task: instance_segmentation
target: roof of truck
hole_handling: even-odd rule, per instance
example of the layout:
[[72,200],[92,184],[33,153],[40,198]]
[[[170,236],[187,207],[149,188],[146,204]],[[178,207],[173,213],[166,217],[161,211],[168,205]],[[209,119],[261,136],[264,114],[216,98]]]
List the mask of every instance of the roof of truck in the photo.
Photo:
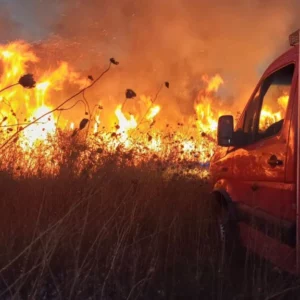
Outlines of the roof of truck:
[[283,57],[294,55],[296,54],[297,55],[299,51],[299,45],[295,45],[297,46],[290,47],[288,50],[278,57],[278,59],[279,59]]
[[296,62],[298,58],[299,49],[299,45],[297,45],[292,47],[285,52],[272,62],[266,70],[264,74],[265,74],[275,71],[273,70],[280,67],[284,64],[293,63],[291,62]]

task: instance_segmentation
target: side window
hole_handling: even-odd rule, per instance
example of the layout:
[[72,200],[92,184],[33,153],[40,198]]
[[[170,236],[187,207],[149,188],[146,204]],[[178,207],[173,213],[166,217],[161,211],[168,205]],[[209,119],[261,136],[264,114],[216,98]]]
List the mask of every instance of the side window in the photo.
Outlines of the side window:
[[243,128],[243,132],[247,134],[249,142],[258,140],[276,135],[281,130],[285,116],[290,94],[294,70],[294,64],[285,67],[275,72],[263,81],[256,94],[251,100],[245,112]]
[[290,94],[294,70],[294,65],[290,65],[274,73],[263,82],[261,90],[262,108],[260,114],[258,129],[258,138],[262,138],[269,137],[276,134],[281,130],[285,116]]
[[260,105],[260,87],[253,98],[249,101],[245,111],[244,114],[243,118],[242,123],[238,124],[236,132],[236,137],[238,141],[242,142],[242,144],[248,144],[254,141],[256,129],[257,127],[259,117]]

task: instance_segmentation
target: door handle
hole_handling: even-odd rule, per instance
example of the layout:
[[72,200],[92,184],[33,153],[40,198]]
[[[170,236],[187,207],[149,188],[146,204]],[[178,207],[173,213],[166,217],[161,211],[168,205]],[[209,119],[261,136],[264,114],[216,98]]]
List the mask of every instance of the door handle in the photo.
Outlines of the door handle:
[[283,165],[283,161],[278,159],[277,159],[276,155],[273,155],[269,158],[268,163],[269,165],[273,167],[277,166],[281,166]]

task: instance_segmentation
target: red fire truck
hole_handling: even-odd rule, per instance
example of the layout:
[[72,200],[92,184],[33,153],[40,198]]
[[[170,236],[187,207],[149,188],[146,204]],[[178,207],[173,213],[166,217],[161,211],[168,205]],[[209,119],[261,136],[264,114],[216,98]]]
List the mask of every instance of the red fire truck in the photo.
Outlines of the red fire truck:
[[218,148],[211,162],[210,170],[213,186],[213,193],[215,201],[219,207],[218,222],[221,238],[223,245],[232,239],[233,231],[237,232],[235,237],[244,246],[282,269],[295,274],[300,274],[300,165],[300,129],[299,80],[299,30],[290,35],[289,39],[291,48],[279,57],[267,68],[254,90],[241,116],[234,127],[234,118],[228,115],[220,117],[218,123]]

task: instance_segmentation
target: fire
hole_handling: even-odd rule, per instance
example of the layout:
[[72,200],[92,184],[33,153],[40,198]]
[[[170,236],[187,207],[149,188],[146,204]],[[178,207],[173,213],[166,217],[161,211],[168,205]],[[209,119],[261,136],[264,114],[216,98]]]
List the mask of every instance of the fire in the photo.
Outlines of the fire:
[[201,104],[197,104],[195,108],[198,119],[197,124],[200,130],[200,131],[205,132],[213,133],[216,131],[218,123],[218,118],[220,114],[221,113],[217,114],[212,110],[210,103],[206,104],[205,104],[199,103]]
[[182,146],[184,147],[182,148],[184,152],[190,152],[194,150],[195,150],[195,143],[192,141],[183,141]]
[[287,108],[289,97],[287,93],[282,94],[284,95],[278,97],[277,99],[278,100],[273,102],[273,106],[272,107],[266,104],[263,107],[261,111],[259,128],[262,132],[263,131],[273,124],[283,119]]
[[[32,63],[36,63],[39,61],[35,54],[30,49],[29,45],[23,42],[14,42],[7,45],[0,45],[0,53],[1,69],[2,73],[0,79],[0,90],[1,90],[8,86],[18,83],[20,77],[25,74],[29,64]],[[30,114],[30,105],[31,91],[25,90],[21,91],[20,87],[16,87],[13,89],[8,89],[2,92],[0,96],[0,113],[2,118],[6,120],[6,126],[12,123],[13,127],[0,137],[1,141],[7,137],[7,135],[14,133],[18,123],[23,123],[18,120],[18,113],[25,110]]]
[[209,79],[208,76],[203,76],[203,81],[207,83],[207,87],[204,91],[200,91],[196,100],[195,107],[197,118],[197,125],[199,129],[202,133],[207,133],[215,138],[216,137],[216,133],[218,121],[219,116],[223,114],[220,110],[218,113],[212,107],[213,98],[213,93],[217,92],[219,88],[224,82],[220,75],[218,74]]
[[[54,93],[62,91],[67,84],[75,85],[77,90],[86,86],[88,81],[77,73],[65,62],[60,62],[54,67],[43,70],[43,66],[38,66],[39,60],[29,45],[23,42],[18,42],[0,46],[0,59],[3,64],[0,88],[17,83],[20,77],[26,73],[30,65],[35,64],[36,73],[35,78],[37,82],[34,90],[26,90],[20,87],[6,90],[0,95],[0,112],[3,117],[2,126],[17,126],[14,131],[8,130],[5,136],[1,137],[1,142],[20,129],[18,142],[27,160],[32,150],[39,149],[40,145],[49,145],[47,152],[39,153],[51,161],[54,157],[61,157],[61,153],[53,144],[58,134],[65,129],[67,133],[71,131],[76,135],[78,120],[69,120],[59,121],[63,111],[56,111],[52,100],[57,98]],[[178,129],[165,128],[164,130],[156,128],[156,119],[163,109],[160,105],[154,104],[150,97],[144,95],[140,96],[140,111],[133,114],[126,105],[126,111],[120,103],[114,108],[114,114],[117,119],[117,124],[112,132],[100,130],[100,123],[104,129],[105,127],[99,113],[94,116],[89,116],[88,120],[93,122],[87,141],[92,150],[100,145],[107,151],[115,151],[121,147],[125,151],[134,151],[144,159],[154,154],[163,160],[175,160],[208,161],[214,151],[218,114],[213,106],[213,102],[215,95],[223,81],[222,77],[218,74],[212,77],[205,76],[201,78],[207,87],[200,91],[194,105],[197,120],[188,120],[189,133],[184,133],[184,125],[179,122]],[[136,157],[135,164],[141,159]],[[21,126],[26,126],[25,130],[21,130]],[[109,120],[113,121],[113,113]],[[58,166],[59,161],[53,165]]]
[[0,81],[0,89],[10,84],[12,84],[18,81],[20,74],[25,74],[26,70],[29,63],[35,63],[39,61],[35,54],[31,51],[29,45],[23,42],[14,42],[7,45],[0,45],[0,58],[3,63],[3,67],[2,74]]
[[77,85],[81,88],[87,85],[88,83],[87,79],[82,79],[79,74],[71,70],[70,66],[65,62],[61,62],[58,67],[58,68],[52,71],[44,73],[40,79],[41,82],[46,82],[46,86],[49,87],[50,84],[52,88],[57,91],[62,90],[65,83],[65,82],[69,82]]
[[[5,140],[11,134],[16,133],[16,130],[20,130],[23,125],[25,126],[37,118],[53,109],[51,98],[53,91],[61,91],[66,82],[73,84],[80,88],[86,86],[88,82],[87,79],[83,79],[78,73],[74,72],[66,62],[60,62],[57,67],[46,71],[35,67],[38,76],[37,83],[34,90],[27,90],[21,87],[15,87],[12,89],[7,89],[2,92],[0,96],[0,114],[6,120],[5,125],[9,127],[5,135],[0,136],[1,141]],[[37,64],[41,61],[34,53],[29,45],[22,41],[18,41],[7,45],[0,45],[0,59],[1,65],[0,90],[8,86],[14,85],[19,82],[20,77],[27,73],[30,64]],[[24,151],[28,147],[32,147],[38,141],[46,140],[49,134],[55,134],[56,126],[53,113],[50,113],[36,123],[31,125],[20,134],[19,142]]]
[[118,125],[117,134],[121,135],[120,136],[120,140],[121,142],[126,144],[127,148],[128,147],[130,143],[128,139],[128,137],[129,131],[137,127],[137,121],[136,121],[134,116],[132,115],[131,114],[128,120],[122,111],[122,105],[118,105],[115,111],[115,115],[117,116],[118,120]]
[[[26,141],[26,145],[32,147],[38,141],[47,141],[48,136],[50,135],[54,135],[56,130],[56,126],[53,113],[47,114],[48,112],[52,110],[50,107],[43,105],[36,109],[33,113],[31,120],[32,121],[40,117],[42,117],[40,120],[24,130],[23,133]],[[47,115],[43,117],[42,116],[46,114]]]
[[280,96],[277,101],[278,101],[278,103],[284,111],[286,111],[288,103],[289,97],[289,96],[285,94],[285,95]]
[[210,79],[209,78],[207,75],[204,75],[202,78],[202,80],[208,84],[206,90],[208,93],[213,92],[217,92],[221,84],[225,83],[224,82],[222,78],[219,74],[216,74],[215,76]]
[[[125,106],[118,104],[112,107],[110,111],[105,111],[106,115],[102,112],[103,106],[98,106],[100,110],[90,114],[86,107],[82,117],[92,124],[80,129],[74,124],[82,124],[77,119],[65,118],[64,110],[71,110],[78,103],[83,101],[81,95],[72,102],[58,110],[54,109],[59,103],[57,99],[61,99],[64,87],[73,87],[77,91],[89,84],[88,80],[73,70],[67,62],[58,62],[45,69],[29,45],[23,42],[16,42],[5,45],[0,45],[0,59],[1,65],[0,90],[8,86],[17,84],[19,80],[34,64],[36,85],[34,89],[25,89],[19,86],[4,90],[0,95],[0,125],[2,129],[2,133],[0,137],[1,143],[15,134],[18,138],[15,142],[16,151],[21,151],[18,159],[12,159],[10,163],[1,160],[0,170],[11,164],[16,168],[21,166],[29,168],[34,173],[36,168],[44,167],[44,171],[53,174],[58,171],[64,160],[65,152],[75,153],[78,172],[84,169],[93,152],[96,152],[98,161],[104,155],[118,151],[126,157],[130,163],[137,164],[146,159],[158,159],[168,164],[179,166],[181,162],[192,162],[199,166],[208,162],[215,151],[217,126],[219,116],[230,112],[225,111],[219,105],[218,92],[225,80],[218,74],[211,76],[205,75],[201,78],[204,86],[199,92],[194,103],[195,117],[191,116],[179,121],[171,120],[172,125],[162,124],[164,115],[167,108],[162,105],[154,104],[151,97],[143,95],[137,100],[132,100]],[[282,94],[278,99],[276,108],[264,106],[261,115],[265,124],[271,124],[281,119],[288,103],[288,94]],[[85,146],[76,151],[70,146],[60,146],[60,144],[72,145],[83,140],[75,138],[85,131]],[[117,122],[113,128],[108,128],[106,124],[111,124],[116,120]],[[93,164],[99,162],[94,160]]]
[[156,105],[156,106],[150,108],[150,110],[146,117],[146,119],[151,121],[151,122],[153,121],[155,116],[159,113],[161,109],[160,106]]
[[100,116],[98,115],[97,114],[95,118],[94,129],[94,134],[98,132],[100,123],[101,123],[100,120]]
[[150,142],[149,139],[149,135],[148,137],[148,142],[147,147],[151,150],[155,152],[159,152],[162,151],[162,140],[160,136],[155,137],[150,139]]

